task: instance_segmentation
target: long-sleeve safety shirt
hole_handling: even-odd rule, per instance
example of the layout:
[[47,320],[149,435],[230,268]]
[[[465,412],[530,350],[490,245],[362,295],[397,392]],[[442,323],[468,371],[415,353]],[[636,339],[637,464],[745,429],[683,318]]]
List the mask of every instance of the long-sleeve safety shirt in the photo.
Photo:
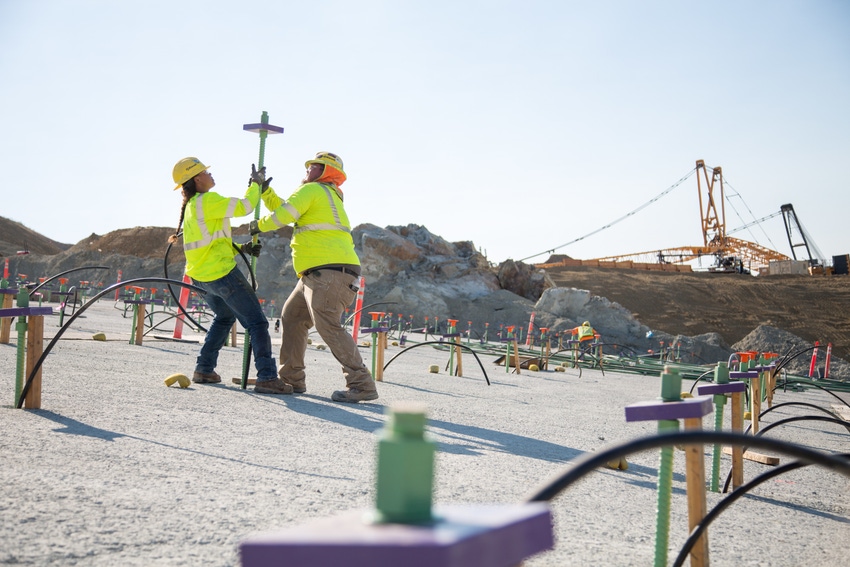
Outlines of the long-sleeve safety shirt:
[[251,182],[243,198],[226,197],[214,192],[199,193],[192,197],[187,204],[184,213],[183,243],[186,260],[186,274],[194,280],[201,281],[213,281],[226,275],[236,266],[235,257],[237,253],[232,244],[230,219],[251,214],[259,202],[260,188],[258,184]]
[[258,225],[261,231],[275,230],[289,224],[294,224],[294,232],[291,244],[294,270],[299,276],[305,271],[319,266],[336,265],[348,265],[359,266],[360,262],[355,251],[349,221],[343,206],[342,195],[335,185],[328,183],[310,182],[299,187],[287,200],[283,200],[270,188],[262,194],[263,202],[272,213],[260,219]]

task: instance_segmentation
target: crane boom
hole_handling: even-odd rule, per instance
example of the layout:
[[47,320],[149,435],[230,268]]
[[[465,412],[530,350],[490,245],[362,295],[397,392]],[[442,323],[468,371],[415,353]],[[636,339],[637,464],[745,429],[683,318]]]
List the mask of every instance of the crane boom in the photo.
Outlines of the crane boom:
[[[715,256],[716,265],[713,271],[733,271],[732,266],[739,266],[738,271],[743,271],[743,263],[756,272],[767,267],[772,260],[790,260],[788,256],[766,247],[747,241],[728,236],[726,232],[725,215],[725,200],[722,171],[720,167],[710,168],[706,166],[703,160],[696,160],[696,167],[703,239],[703,245],[668,248],[647,252],[597,258],[600,262],[643,261],[649,256],[655,256],[657,263],[668,263],[681,264],[707,256]],[[788,206],[793,214],[793,208],[789,205],[783,205],[782,210],[761,220],[767,219],[782,213]],[[803,230],[793,215],[801,235]],[[715,198],[715,188],[718,188],[719,200]],[[735,231],[746,228],[749,224]]]
[[[791,248],[793,259],[797,261],[797,257],[795,249],[801,247],[805,248],[806,253],[808,257],[809,264],[813,266],[818,264],[823,259],[820,251],[808,235],[799,220],[791,204],[786,204],[781,206],[780,212],[783,216],[784,223],[789,244]],[[795,231],[803,241],[795,243],[793,235]],[[811,253],[814,248],[815,256]]]

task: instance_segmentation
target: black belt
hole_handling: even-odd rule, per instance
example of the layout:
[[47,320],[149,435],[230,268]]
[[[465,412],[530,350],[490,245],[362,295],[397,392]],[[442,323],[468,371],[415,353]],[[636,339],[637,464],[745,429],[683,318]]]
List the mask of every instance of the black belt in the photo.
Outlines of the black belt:
[[355,277],[359,277],[360,273],[350,268],[343,267],[337,266],[320,266],[306,270],[302,273],[302,277],[305,277],[314,272],[321,270],[329,270],[338,271],[344,273],[349,274]]

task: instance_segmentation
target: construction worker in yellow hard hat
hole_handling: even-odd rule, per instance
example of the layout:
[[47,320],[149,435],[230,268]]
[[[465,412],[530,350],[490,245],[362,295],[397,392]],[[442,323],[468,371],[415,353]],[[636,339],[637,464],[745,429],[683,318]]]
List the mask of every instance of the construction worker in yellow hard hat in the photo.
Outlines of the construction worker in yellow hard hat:
[[[253,289],[236,265],[235,258],[237,251],[231,239],[230,218],[251,214],[259,202],[261,191],[268,186],[271,179],[265,179],[265,167],[258,172],[253,165],[249,186],[243,198],[226,197],[211,191],[215,182],[206,165],[196,158],[188,157],[176,162],[172,173],[176,188],[182,188],[183,199],[177,232],[168,239],[176,243],[182,226],[183,244],[186,260],[185,272],[197,286],[205,290],[204,299],[215,314],[196,362],[193,378],[194,383],[220,383],[222,378],[215,371],[220,351],[237,319],[249,334],[257,373],[255,392],[275,394],[292,394],[292,388],[277,377],[276,361],[272,355],[268,321]],[[255,256],[259,254],[261,245],[249,242],[240,246],[242,251]]]
[[300,185],[288,199],[282,200],[271,188],[262,194],[263,201],[272,214],[250,223],[251,235],[276,229],[294,223],[294,232],[291,244],[293,265],[300,279],[282,308],[280,364],[279,376],[298,393],[306,392],[305,354],[309,329],[314,326],[335,357],[342,365],[347,389],[333,392],[331,399],[338,402],[356,402],[378,399],[375,383],[352,337],[340,324],[343,310],[352,303],[357,293],[361,268],[351,235],[351,228],[343,203],[343,193],[340,187],[347,179],[341,158],[331,152],[320,152],[305,163],[306,174]]
[[594,339],[597,335],[596,332],[590,324],[589,321],[584,321],[581,326],[575,327],[571,333],[581,342]]

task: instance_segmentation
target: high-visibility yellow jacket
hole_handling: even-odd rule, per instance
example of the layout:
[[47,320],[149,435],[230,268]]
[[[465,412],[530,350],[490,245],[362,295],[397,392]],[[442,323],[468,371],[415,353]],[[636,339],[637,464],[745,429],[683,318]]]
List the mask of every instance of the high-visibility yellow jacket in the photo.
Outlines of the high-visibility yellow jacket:
[[236,266],[235,257],[237,253],[232,244],[230,218],[244,216],[252,213],[259,201],[259,184],[251,183],[243,198],[226,197],[214,192],[199,193],[192,197],[187,204],[184,213],[183,243],[186,260],[186,274],[194,280],[201,281],[213,281],[226,275]]
[[581,341],[589,340],[595,338],[596,334],[595,330],[590,326],[582,325],[573,329],[573,334],[578,336],[578,340]]
[[360,262],[355,251],[349,221],[343,206],[342,196],[335,184],[312,182],[300,186],[287,200],[283,200],[270,188],[262,194],[263,201],[272,213],[260,219],[258,225],[261,231],[274,230],[294,222],[294,232],[291,245],[294,270],[298,275],[311,268],[328,265],[350,265],[359,266]]

